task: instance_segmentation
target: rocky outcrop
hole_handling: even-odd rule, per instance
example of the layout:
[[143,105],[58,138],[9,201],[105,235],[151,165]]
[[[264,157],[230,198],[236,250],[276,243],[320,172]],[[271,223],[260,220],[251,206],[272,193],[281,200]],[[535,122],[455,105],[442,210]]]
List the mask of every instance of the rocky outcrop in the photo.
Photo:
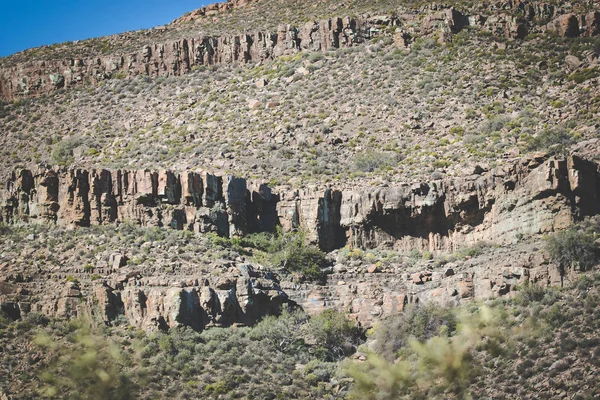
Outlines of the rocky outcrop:
[[370,27],[359,21],[348,17],[307,23],[300,27],[281,25],[274,32],[258,32],[231,36],[211,37],[201,36],[145,45],[138,51],[130,53],[79,59],[50,60],[37,61],[0,68],[0,98],[11,99],[24,96],[37,96],[58,89],[67,88],[83,84],[94,84],[109,78],[142,75],[152,77],[177,76],[191,72],[195,67],[222,64],[258,62],[305,50],[314,51],[324,51],[331,48],[348,47],[369,38],[371,34]]
[[214,232],[224,236],[242,235],[251,230],[272,231],[277,221],[275,207],[277,197],[270,194],[264,185],[251,192],[245,179],[232,177],[222,178],[208,173],[159,171],[59,170],[41,169],[35,172],[23,170],[14,173],[8,184],[8,190],[2,195],[3,205],[1,220],[7,222],[44,222],[53,221],[61,225],[85,226],[130,221],[145,226],[169,226],[176,229],[184,229],[202,232]]
[[344,193],[341,205],[341,227],[346,230],[349,244],[359,247],[375,247],[387,243],[397,249],[418,249],[451,251],[461,245],[483,241],[498,243],[508,243],[516,241],[520,237],[562,229],[581,217],[600,213],[598,184],[599,180],[598,165],[576,156],[564,160],[548,159],[543,155],[535,155],[480,175],[476,174],[464,177],[383,189],[368,193]]
[[520,251],[513,249],[505,251],[488,248],[485,255],[475,262],[471,259],[459,260],[439,265],[432,261],[423,265],[411,266],[404,263],[378,266],[371,268],[363,266],[353,267],[352,262],[336,265],[325,286],[305,283],[282,282],[282,287],[290,297],[307,312],[314,314],[329,308],[333,308],[348,314],[365,326],[372,326],[378,321],[401,312],[408,306],[418,304],[434,304],[442,306],[454,306],[476,299],[485,299],[515,296],[518,286],[528,283],[543,286],[560,286],[563,280],[557,266],[552,264],[544,255],[527,246]]
[[116,268],[107,266],[95,266],[94,273],[103,275],[105,279],[89,280],[89,274],[82,270],[72,270],[66,277],[60,270],[50,275],[33,273],[26,276],[15,274],[9,269],[0,278],[0,284],[5,288],[0,294],[1,310],[14,318],[22,317],[31,312],[39,312],[54,318],[70,318],[93,315],[108,324],[124,318],[130,325],[147,331],[166,330],[180,326],[188,326],[199,331],[211,326],[228,326],[234,324],[251,325],[266,315],[278,315],[283,304],[295,305],[281,288],[271,272],[247,263],[230,262],[220,274],[203,274],[196,270],[176,271],[168,275],[158,273],[148,266],[128,266]]
[[[467,15],[454,8],[432,5],[423,10],[421,15],[411,10],[392,15],[335,18],[308,22],[300,26],[282,25],[273,30],[218,37],[198,36],[145,44],[132,52],[84,58],[33,60],[27,63],[11,64],[7,61],[0,69],[0,97],[8,100],[26,96],[38,96],[59,89],[68,88],[83,84],[96,84],[104,79],[134,77],[140,75],[152,77],[177,76],[188,73],[198,66],[239,63],[256,63],[303,51],[322,51],[353,46],[385,33],[381,28],[387,26],[403,27],[396,32],[395,39],[407,45],[413,36],[428,35],[438,32],[444,40],[451,40],[451,36],[469,25],[491,32],[495,35],[515,39],[524,39],[528,33],[550,30],[567,37],[583,36],[596,36],[600,31],[600,13],[595,11],[582,15],[567,13],[555,6],[536,2],[510,2],[506,4],[503,10],[493,10],[488,14]],[[183,18],[181,22],[247,5],[248,0],[237,0],[205,7]]]
[[171,24],[181,24],[190,23],[202,18],[219,16],[219,14],[243,7],[256,2],[260,0],[228,0],[225,2],[211,4],[188,13],[181,17],[174,20]]
[[[277,194],[265,185],[230,176],[222,178],[206,172],[75,170],[59,169],[22,170],[15,172],[2,193],[2,221],[6,223],[47,223],[76,226],[130,222],[148,226],[161,226],[234,236],[273,230],[279,224],[286,230],[303,229],[311,241],[335,255],[343,246],[400,250],[405,254],[414,250],[450,253],[469,245],[488,243],[487,260],[473,265],[469,257],[440,264],[390,264],[356,265],[351,262],[334,266],[326,285],[288,281],[279,282],[270,271],[247,264],[244,260],[222,261],[215,274],[203,272],[191,265],[187,271],[170,266],[168,278],[151,266],[138,267],[127,262],[127,255],[114,253],[93,268],[104,278],[100,283],[81,281],[59,270],[30,275],[0,264],[0,302],[5,312],[18,317],[34,311],[65,318],[93,311],[108,323],[123,316],[133,325],[146,330],[167,329],[183,325],[199,330],[212,325],[251,324],[265,314],[276,313],[282,303],[297,304],[311,313],[331,306],[349,313],[366,325],[401,311],[408,303],[431,302],[447,305],[471,299],[513,295],[516,285],[534,281],[544,285],[561,284],[563,277],[556,266],[532,247],[516,253],[509,246],[524,246],[521,239],[566,228],[579,219],[600,214],[600,172],[598,163],[574,154],[566,158],[551,158],[544,154],[534,154],[486,172],[479,166],[469,175],[390,187],[359,189],[311,187]],[[508,245],[506,255],[492,245]],[[52,290],[39,290],[55,282]]]
[[37,171],[21,170],[14,173],[0,197],[2,204],[0,220],[7,223],[34,222],[52,222],[62,225],[85,226],[129,221],[145,226],[167,226],[199,232],[214,232],[222,236],[232,237],[254,232],[273,231],[278,224],[286,230],[303,229],[311,241],[327,252],[348,245],[363,248],[386,247],[402,250],[452,251],[458,247],[482,241],[497,243],[513,243],[521,237],[563,229],[582,217],[600,214],[600,176],[597,163],[575,155],[562,159],[553,159],[544,154],[536,154],[512,162],[487,172],[477,167],[471,175],[392,187],[339,189],[313,187],[276,194],[264,184],[248,183],[245,179],[229,176],[224,179],[206,172],[75,170],[41,169]]
[[[271,274],[257,271],[249,264],[241,264],[225,278],[215,279],[211,282],[207,279],[188,277],[186,281],[175,283],[161,282],[160,278],[131,278],[114,284],[116,289],[110,291],[114,298],[108,302],[108,306],[123,310],[123,314],[131,324],[145,330],[166,330],[179,326],[189,326],[196,330],[202,330],[209,326],[227,326],[234,323],[253,324],[265,315],[273,315],[279,312],[282,304],[291,302],[273,279]],[[104,308],[107,303],[103,297],[95,296]],[[109,323],[113,318],[105,314],[104,319]]]

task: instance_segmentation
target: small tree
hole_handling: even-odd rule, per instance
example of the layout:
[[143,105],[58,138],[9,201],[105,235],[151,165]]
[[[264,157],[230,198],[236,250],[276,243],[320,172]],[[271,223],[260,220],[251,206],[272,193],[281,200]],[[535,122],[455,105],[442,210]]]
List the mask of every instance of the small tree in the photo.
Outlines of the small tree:
[[295,232],[283,233],[279,231],[277,237],[277,244],[275,247],[276,251],[269,256],[272,265],[294,272],[299,272],[304,277],[309,280],[319,280],[323,278],[323,273],[321,269],[327,265],[327,261],[324,253],[316,247],[306,243],[306,238],[303,232]]
[[308,327],[311,335],[324,352],[324,358],[331,360],[338,360],[352,352],[353,348],[360,340],[361,333],[356,323],[348,319],[346,315],[338,311],[331,309],[327,309],[320,314],[311,318]]
[[562,276],[566,273],[567,269],[571,268],[584,271],[588,269],[594,265],[596,261],[596,247],[593,234],[571,229],[565,231],[559,232],[547,238],[546,244],[546,248],[551,258],[558,266]]

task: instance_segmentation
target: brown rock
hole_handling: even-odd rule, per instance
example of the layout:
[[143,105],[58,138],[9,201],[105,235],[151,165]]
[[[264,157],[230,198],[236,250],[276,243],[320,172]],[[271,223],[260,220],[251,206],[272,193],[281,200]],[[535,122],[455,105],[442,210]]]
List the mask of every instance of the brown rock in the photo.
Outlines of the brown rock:
[[411,277],[412,283],[417,284],[423,284],[423,274],[419,272],[420,273],[415,273],[411,275]]
[[585,28],[582,35],[590,37],[600,35],[600,11],[594,11],[589,13],[584,16],[584,24]]
[[549,28],[557,32],[559,36],[568,37],[576,37],[580,35],[579,28],[579,23],[578,19],[576,15],[572,13],[560,16],[549,24]]
[[462,281],[459,282],[458,295],[462,298],[469,298],[473,296],[473,281],[469,279],[468,280]]
[[254,99],[248,101],[248,107],[252,110],[254,110],[262,108],[262,101]]
[[375,264],[371,264],[373,265],[368,266],[367,271],[369,273],[373,273],[380,272],[379,266]]

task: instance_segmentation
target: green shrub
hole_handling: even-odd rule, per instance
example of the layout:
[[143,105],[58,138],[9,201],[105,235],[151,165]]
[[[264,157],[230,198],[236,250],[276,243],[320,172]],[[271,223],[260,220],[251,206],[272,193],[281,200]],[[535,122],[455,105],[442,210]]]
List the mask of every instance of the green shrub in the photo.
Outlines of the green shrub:
[[24,320],[34,326],[46,326],[50,321],[46,315],[36,312],[32,312],[26,315],[28,316]]
[[543,299],[546,294],[546,288],[540,285],[527,282],[527,283],[521,286],[517,287],[518,293],[517,301],[524,305],[528,305],[533,302],[539,302]]
[[374,332],[375,344],[375,351],[392,362],[397,356],[399,351],[408,345],[411,338],[421,341],[425,341],[439,334],[450,335],[456,330],[457,320],[454,310],[430,305],[421,307],[410,307],[402,314],[389,318],[377,326]]
[[492,355],[496,350],[490,348],[490,344],[496,344],[509,341],[512,333],[501,314],[500,310],[481,307],[473,311],[463,314],[457,319],[455,332],[449,336],[447,330],[422,341],[413,337],[409,339],[406,354],[397,360],[389,361],[375,353],[369,354],[365,363],[351,365],[347,371],[356,380],[350,398],[370,400],[393,400],[402,398],[419,399],[441,398],[450,399],[470,399],[470,384],[481,370],[477,365],[478,360],[472,355],[477,350]]
[[89,399],[128,399],[135,398],[137,389],[129,375],[123,371],[128,363],[127,356],[116,345],[101,334],[93,332],[80,324],[69,342],[61,343],[57,342],[45,333],[41,333],[35,340],[36,345],[51,353],[50,361],[39,376],[44,384],[39,390],[41,396],[49,398]]
[[568,76],[568,80],[579,84],[583,82],[596,77],[600,75],[600,69],[596,67],[586,68],[574,72]]
[[54,145],[52,151],[52,161],[60,165],[68,165],[73,162],[74,152],[75,149],[82,146],[89,146],[90,139],[86,139],[78,137],[71,137],[64,139]]
[[546,243],[546,248],[551,258],[559,267],[562,274],[566,272],[568,268],[585,271],[594,265],[597,262],[596,247],[593,234],[572,229],[559,232],[547,238]]
[[549,129],[545,129],[540,132],[534,137],[530,139],[526,147],[526,150],[531,151],[546,151],[552,154],[563,153],[567,147],[575,141],[572,135],[562,127],[556,127]]
[[261,341],[273,348],[279,352],[286,353],[299,354],[303,352],[306,346],[302,328],[309,320],[308,315],[300,310],[291,310],[287,308],[283,308],[281,315],[277,317],[273,316],[268,316],[264,318],[257,324],[253,328],[249,335],[252,340]]
[[230,386],[228,382],[223,380],[221,380],[211,384],[209,384],[205,386],[204,390],[209,393],[216,394],[224,394],[230,391]]
[[324,55],[320,52],[313,52],[315,53],[311,53],[308,57],[308,60],[312,63],[314,63],[324,59]]
[[461,126],[455,126],[451,128],[450,129],[450,134],[451,134],[462,137],[465,133],[465,128]]
[[278,239],[279,243],[275,245],[278,250],[274,253],[270,255],[270,262],[275,266],[294,272],[299,272],[304,277],[310,280],[318,280],[323,278],[323,274],[322,269],[328,264],[324,253],[316,247],[311,245],[306,244],[305,234],[301,233],[288,233],[281,235]]
[[324,311],[320,314],[310,319],[309,326],[310,333],[320,347],[321,345],[322,355],[328,360],[338,360],[353,352],[354,346],[358,344],[361,338],[361,333],[356,323],[348,319],[346,315],[338,311],[331,309]]
[[354,161],[354,168],[359,171],[364,172],[373,172],[378,169],[381,169],[387,167],[395,167],[398,161],[391,155],[384,153],[370,150],[363,154],[357,155]]
[[[262,233],[250,235],[246,237],[233,239],[229,242],[239,249],[246,247],[252,247],[265,253],[264,256],[267,262],[273,266],[284,269],[290,272],[296,272],[301,274],[305,278],[309,280],[321,280],[324,276],[322,270],[328,263],[324,253],[315,246],[307,244],[306,236],[304,232],[283,232],[280,227],[275,234],[267,233]],[[228,239],[220,239],[219,242],[226,242]]]

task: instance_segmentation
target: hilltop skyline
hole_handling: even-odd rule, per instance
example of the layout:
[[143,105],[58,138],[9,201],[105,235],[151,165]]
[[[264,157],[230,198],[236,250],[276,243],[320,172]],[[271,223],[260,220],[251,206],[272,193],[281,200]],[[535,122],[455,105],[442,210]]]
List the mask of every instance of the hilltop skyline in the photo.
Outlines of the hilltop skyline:
[[168,2],[153,0],[148,1],[130,0],[125,2],[114,0],[84,2],[86,1],[69,0],[64,2],[54,3],[40,1],[24,2],[11,2],[4,5],[4,11],[0,16],[0,57],[4,57],[30,48],[121,33],[128,31],[151,28],[155,26],[166,24],[185,13],[212,3],[212,1],[186,0],[176,0]]

